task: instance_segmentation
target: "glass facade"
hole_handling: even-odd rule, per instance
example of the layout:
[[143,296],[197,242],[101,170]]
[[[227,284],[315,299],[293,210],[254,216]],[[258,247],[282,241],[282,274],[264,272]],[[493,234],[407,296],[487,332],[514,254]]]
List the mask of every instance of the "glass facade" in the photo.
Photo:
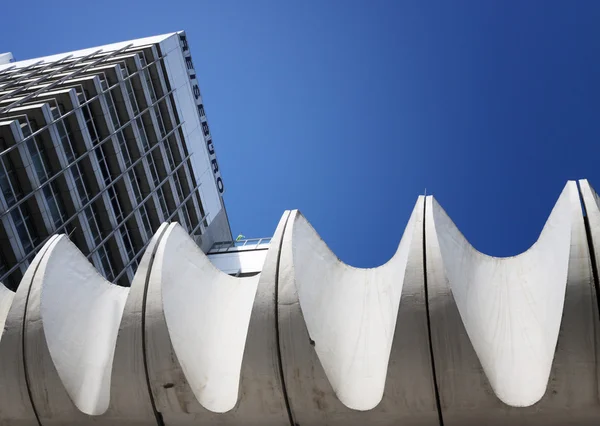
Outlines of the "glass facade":
[[154,232],[163,221],[178,221],[190,234],[199,235],[207,221],[172,93],[178,88],[171,88],[159,43],[143,46],[132,46],[112,51],[98,51],[79,58],[64,58],[54,63],[42,62],[33,66],[13,68],[0,72],[0,282],[14,290],[31,260],[53,234],[65,232],[107,280],[126,286],[131,282],[142,253]]

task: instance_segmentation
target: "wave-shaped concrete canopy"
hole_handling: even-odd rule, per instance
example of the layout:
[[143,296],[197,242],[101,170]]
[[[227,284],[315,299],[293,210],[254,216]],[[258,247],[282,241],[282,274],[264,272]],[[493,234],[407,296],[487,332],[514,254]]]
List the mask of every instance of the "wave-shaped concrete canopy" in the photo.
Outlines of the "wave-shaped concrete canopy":
[[286,211],[279,222],[258,276],[234,277],[219,270],[177,223],[163,224],[148,245],[130,288],[122,288],[104,280],[65,235],[53,236],[26,271],[16,294],[0,285],[0,321],[5,325],[0,340],[0,425],[265,425],[269,426],[350,425],[596,425],[600,423],[599,374],[600,329],[597,292],[600,249],[600,198],[586,181],[568,182],[551,212],[537,242],[527,252],[508,258],[496,258],[479,252],[469,244],[433,196],[418,198],[394,256],[380,268],[358,269],[339,261],[299,211]]

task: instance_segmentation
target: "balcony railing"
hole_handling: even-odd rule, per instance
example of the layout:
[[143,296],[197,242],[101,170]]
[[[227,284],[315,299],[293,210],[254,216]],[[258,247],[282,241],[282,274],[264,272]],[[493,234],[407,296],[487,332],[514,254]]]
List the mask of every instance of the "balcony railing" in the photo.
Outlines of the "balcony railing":
[[264,249],[269,247],[271,241],[271,237],[266,238],[261,238],[247,239],[235,241],[220,242],[214,243],[210,250],[209,249],[208,254],[222,253],[236,251],[243,251],[260,249]]

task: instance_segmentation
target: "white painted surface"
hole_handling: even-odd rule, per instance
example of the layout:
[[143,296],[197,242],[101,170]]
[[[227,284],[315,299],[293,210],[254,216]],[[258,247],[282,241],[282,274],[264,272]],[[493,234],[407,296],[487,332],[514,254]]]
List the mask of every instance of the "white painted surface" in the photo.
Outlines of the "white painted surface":
[[[65,236],[54,236],[44,247],[19,288],[19,292],[27,295],[23,321],[19,329],[24,332],[21,345],[11,345],[24,351],[15,367],[25,367],[27,403],[35,406],[35,416],[44,426],[84,425],[109,426],[125,424],[140,426],[155,424],[155,418],[145,372],[142,327],[142,316],[147,267],[154,254],[155,246],[166,226],[162,225],[152,239],[142,258],[130,290],[121,287],[119,291],[129,291],[121,320],[114,319],[118,324],[117,340],[113,342],[103,339],[104,345],[93,340],[107,335],[101,328],[109,328],[113,305],[98,306],[94,300],[90,312],[79,312],[87,326],[88,338],[75,341],[85,348],[83,355],[74,360],[73,369],[90,368],[90,374],[82,373],[86,377],[95,379],[82,392],[96,390],[96,396],[106,394],[106,376],[99,377],[98,370],[103,370],[110,375],[110,404],[106,411],[89,414],[81,410],[67,388],[64,377],[59,374],[57,365],[49,349],[50,344],[42,313],[42,292],[46,301],[46,265],[55,261],[50,258],[56,250],[57,242]],[[107,345],[112,345],[114,349],[113,362],[103,368],[85,363],[89,353],[96,359],[105,359],[111,349]],[[67,302],[80,303],[80,299],[74,299],[68,295],[57,303],[58,309],[64,311],[61,317],[73,320],[70,307]],[[72,329],[78,326],[63,322],[60,338],[73,337]],[[60,287],[72,272],[70,264],[56,273],[65,273],[57,283]],[[10,414],[1,418],[0,424],[12,425],[11,421],[20,419],[19,415]],[[17,425],[38,425],[38,420],[26,423],[18,421]],[[21,298],[17,296],[15,308],[19,308]],[[75,260],[76,267],[86,264]],[[10,353],[5,352],[4,358],[10,360]],[[4,406],[2,413],[10,413]],[[86,315],[91,317],[92,323],[87,320]],[[97,348],[99,353],[90,352]]]
[[11,52],[8,52],[4,53],[0,53],[0,66],[2,65],[9,64],[12,62],[14,62],[14,58],[12,53]]
[[160,279],[165,320],[173,347],[185,376],[195,396],[202,406],[213,412],[226,412],[237,404],[241,366],[252,308],[260,275],[247,278],[236,278],[219,271],[180,226],[175,223],[170,225],[159,245],[152,270],[151,281]]
[[148,377],[146,373],[143,320],[148,274],[152,264],[157,246],[169,224],[163,223],[156,232],[150,241],[141,259],[133,279],[125,306],[117,337],[113,363],[111,386],[111,397],[109,409],[102,418],[104,422],[100,422],[97,417],[87,417],[96,426],[109,426],[127,424],[138,426],[147,425],[154,425],[156,421],[151,393],[148,387]]
[[103,278],[76,247],[63,234],[48,251],[36,275],[36,279],[41,279],[41,315],[48,348],[57,371],[69,395],[75,404],[82,412],[93,415],[101,414],[108,408],[110,396],[110,382],[115,345],[123,310],[129,289],[112,284]]
[[222,208],[221,198],[218,192],[209,160],[209,154],[202,134],[201,123],[197,108],[191,88],[186,65],[181,49],[178,35],[176,33],[161,41],[160,46],[163,54],[167,53],[164,62],[167,69],[167,76],[172,89],[176,89],[173,95],[178,114],[183,124],[183,130],[188,151],[193,153],[192,158],[192,164],[196,180],[201,184],[200,191],[202,201],[205,211],[209,216],[209,223],[214,219]]
[[350,408],[358,410],[369,410],[374,408],[382,399],[400,300],[417,213],[416,207],[408,223],[396,253],[387,263],[377,268],[367,269],[354,268],[343,263],[335,256],[304,217],[297,213],[293,226],[292,245],[294,282],[307,329],[325,373],[340,401]]
[[571,181],[564,189],[549,218],[537,242],[523,254],[507,258],[496,258],[480,253],[470,245],[434,198],[431,203],[434,224],[445,272],[467,333],[495,393],[506,404],[518,407],[530,406],[540,400],[546,389],[556,346],[562,317],[569,261],[573,208],[579,205],[577,187]]
[[[35,276],[36,270],[43,258],[48,247],[51,247],[58,236],[52,236],[46,244],[35,256],[23,276],[7,315],[0,344],[0,391],[0,424],[8,426],[39,426],[37,415],[33,407],[29,388],[37,383],[28,383],[27,373],[25,369],[25,352],[24,325],[26,321],[26,313],[31,283]],[[43,378],[37,377],[38,383],[43,385]]]
[[591,186],[588,181],[584,179],[585,180],[579,180],[579,184],[581,191],[581,195],[586,209],[587,217],[590,227],[590,231],[595,254],[597,258],[597,264],[600,259],[600,198],[596,192]]
[[[159,411],[166,426],[204,424],[289,426],[285,395],[293,424],[346,426],[412,424],[438,426],[430,349],[433,353],[445,426],[598,424],[600,413],[598,398],[598,306],[589,268],[589,259],[578,194],[571,181],[559,198],[537,243],[522,255],[498,260],[472,249],[433,198],[419,198],[394,258],[376,269],[358,269],[342,264],[297,211],[283,214],[260,276],[238,280],[218,271],[177,224],[163,225],[142,259],[121,318],[113,315],[117,305],[106,284],[71,249],[64,237],[52,237],[26,273],[8,313],[0,347],[0,425],[44,425],[156,425],[153,407]],[[99,407],[106,390],[107,353],[116,345],[108,410],[101,414]],[[594,193],[582,187],[593,236],[600,216]],[[88,416],[73,405],[84,406],[92,401],[98,415]],[[426,253],[428,302],[425,307],[423,249]],[[527,407],[542,385],[547,391],[537,404]],[[113,338],[111,321],[118,324],[118,337]],[[5,307],[0,286],[0,318]],[[62,388],[76,384],[68,393]]]
[[70,55],[74,57],[82,57],[90,54],[100,49],[104,51],[112,51],[120,49],[130,44],[137,46],[143,46],[161,42],[161,41],[175,33],[166,34],[131,40],[78,50],[70,52],[66,52],[48,56],[25,60],[15,62],[8,64],[0,64],[0,71],[6,68],[13,66],[20,68],[31,65],[41,60],[48,62],[56,61]]
[[285,232],[280,255],[277,310],[282,369],[293,424],[345,426],[380,425],[402,425],[439,426],[427,328],[427,312],[425,304],[423,249],[423,225],[424,197],[418,197],[397,251],[390,261],[378,268],[359,269],[343,264],[329,249],[298,211],[292,211]]
[[[165,425],[174,426],[205,424],[236,425],[289,426],[288,417],[281,382],[275,318],[276,312],[275,301],[279,248],[278,243],[268,252],[263,271],[257,278],[259,282],[255,292],[243,303],[250,303],[252,308],[248,325],[243,321],[238,323],[239,329],[247,328],[244,347],[240,341],[233,356],[243,358],[239,369],[227,359],[227,371],[237,372],[239,387],[232,385],[226,396],[238,402],[219,401],[235,406],[226,412],[216,411],[203,405],[204,399],[200,400],[193,391],[191,381],[198,381],[182,368],[182,362],[206,362],[207,355],[221,353],[218,345],[231,347],[231,342],[217,342],[218,346],[197,348],[198,352],[189,355],[187,360],[181,357],[181,351],[176,353],[172,339],[183,332],[182,344],[194,340],[198,332],[206,334],[204,327],[214,327],[217,332],[222,328],[222,316],[211,311],[215,319],[206,313],[190,311],[204,309],[207,297],[198,298],[187,295],[180,296],[188,306],[181,311],[195,316],[185,324],[186,329],[181,331],[173,330],[173,322],[166,319],[173,315],[164,301],[164,282],[160,279],[161,269],[160,253],[156,251],[156,263],[150,272],[145,309],[145,348],[149,382],[156,408],[160,412]],[[211,273],[193,275],[190,286],[201,286],[212,292],[214,287],[205,282],[213,279],[222,284],[224,276],[236,285],[247,285],[254,282],[228,277],[210,265],[206,258],[202,263]],[[210,302],[218,305],[209,309],[230,311],[228,300],[216,299],[210,294]],[[285,212],[272,240],[280,241],[289,211]],[[221,378],[210,375],[210,387],[224,385],[217,382]],[[232,334],[221,331],[220,339],[228,340]],[[231,285],[226,285],[220,291],[231,290]],[[181,282],[174,282],[173,286],[179,286]],[[184,262],[178,262],[180,269]],[[190,249],[197,250],[193,244]],[[209,336],[212,340],[218,337]],[[235,317],[229,315],[231,321]],[[235,333],[243,333],[242,329]]]
[[[13,300],[15,295],[15,293],[7,288],[0,282],[0,330],[4,330],[4,325]],[[0,336],[1,339],[1,333]]]

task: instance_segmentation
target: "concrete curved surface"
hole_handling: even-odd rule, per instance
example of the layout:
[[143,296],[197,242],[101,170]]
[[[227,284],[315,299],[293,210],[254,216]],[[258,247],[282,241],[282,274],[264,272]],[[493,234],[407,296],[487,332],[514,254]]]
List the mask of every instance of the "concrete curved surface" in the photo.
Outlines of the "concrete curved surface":
[[600,326],[596,285],[600,252],[600,199],[586,181],[579,181],[580,192],[573,181],[566,184],[537,242],[522,255],[500,259],[479,253],[468,242],[433,197],[418,197],[395,255],[379,268],[361,269],[342,264],[299,211],[286,211],[278,224],[259,276],[235,278],[218,270],[177,223],[163,224],[148,245],[129,290],[106,282],[64,236],[53,236],[30,264],[15,295],[0,285],[0,322],[5,321],[0,346],[0,425],[26,426],[91,425],[177,426],[202,424],[227,426],[396,425],[466,426],[477,425],[596,425],[600,422],[599,373]]
[[597,268],[600,263],[600,197],[586,179],[577,181],[580,188],[582,202],[585,209],[588,232],[589,243],[593,250],[595,267]]
[[9,289],[0,282],[0,330],[3,329],[11,306],[15,295],[15,293]]
[[[12,400],[3,409],[0,424],[31,425],[112,425],[117,424],[158,425],[152,406],[143,365],[143,356],[137,363],[133,353],[142,354],[142,342],[130,331],[131,327],[138,329],[141,337],[141,310],[145,281],[134,278],[131,289],[118,287],[105,281],[74,245],[62,235],[52,237],[36,257],[24,276],[7,319],[7,327],[11,330],[6,336],[3,361],[14,366],[9,373],[3,375],[4,383],[19,384],[12,392]],[[162,231],[162,226],[150,243],[140,263],[140,271],[144,268]],[[126,350],[128,345],[136,347],[134,351]],[[113,367],[113,355],[117,365]]]
[[210,424],[237,425],[288,425],[288,418],[279,371],[275,324],[275,284],[280,240],[288,212],[282,218],[273,238],[260,275],[244,278],[232,277],[216,269],[178,224],[170,224],[157,249],[154,263],[149,272],[145,333],[149,380],[158,411],[165,425]]
[[[149,277],[149,271],[153,264],[158,245],[162,238],[169,224],[163,223],[149,242],[141,259],[131,285],[118,331],[114,356],[110,393],[111,397],[108,410],[102,417],[104,426],[119,424],[140,426],[145,425],[160,425],[160,415],[156,410],[155,403],[148,382],[146,363],[146,357],[144,319]],[[99,423],[97,418],[93,418],[95,424]]]
[[598,316],[598,306],[593,295],[594,287],[579,196],[575,182],[569,182],[561,194],[537,242],[523,254],[508,258],[495,258],[481,254],[471,246],[433,198],[428,196],[426,208],[427,274],[433,349],[444,425],[499,424],[515,421],[519,424],[564,424],[575,419],[580,422],[597,422],[600,418],[597,394],[598,382],[596,373]]
[[278,303],[280,346],[286,389],[294,422],[300,424],[358,425],[363,424],[438,424],[424,300],[422,250],[423,208],[424,198],[420,196],[411,215],[395,255],[385,264],[377,268],[359,269],[344,264],[332,253],[316,232],[299,212],[292,212],[286,228],[281,256]]
[[15,294],[6,318],[3,332],[0,342],[0,384],[0,414],[2,424],[8,426],[39,426],[38,416],[31,401],[30,392],[30,384],[25,365],[25,349],[28,343],[24,338],[24,325],[27,321],[27,305],[31,282],[39,265],[48,249],[59,236],[53,236],[33,259],[25,273]]
[[[69,396],[77,408],[84,413],[91,415],[103,414],[108,408],[110,397],[110,383],[114,351],[120,322],[129,289],[117,286],[105,280],[87,260],[74,244],[62,234],[48,250],[36,274],[30,293],[28,308],[29,313],[28,334],[38,333],[36,319],[41,320],[42,327],[36,337],[45,340],[55,368]],[[35,351],[31,356],[39,361],[40,353]]]
[[206,256],[182,228],[176,223],[169,226],[161,242],[153,268],[151,281],[160,280],[165,321],[174,351],[194,395],[203,407],[214,412],[225,412],[231,410],[237,402],[241,365],[252,307],[260,275],[246,278],[232,277],[215,268]]
[[520,255],[506,258],[497,258],[480,253],[470,245],[434,200],[431,204],[433,220],[439,244],[443,266],[463,323],[489,381],[498,398],[508,405],[519,407],[530,406],[539,400],[545,392],[555,351],[562,314],[567,277],[572,223],[571,218],[571,198],[573,191],[570,184],[563,192],[544,227],[538,241],[528,250]]

